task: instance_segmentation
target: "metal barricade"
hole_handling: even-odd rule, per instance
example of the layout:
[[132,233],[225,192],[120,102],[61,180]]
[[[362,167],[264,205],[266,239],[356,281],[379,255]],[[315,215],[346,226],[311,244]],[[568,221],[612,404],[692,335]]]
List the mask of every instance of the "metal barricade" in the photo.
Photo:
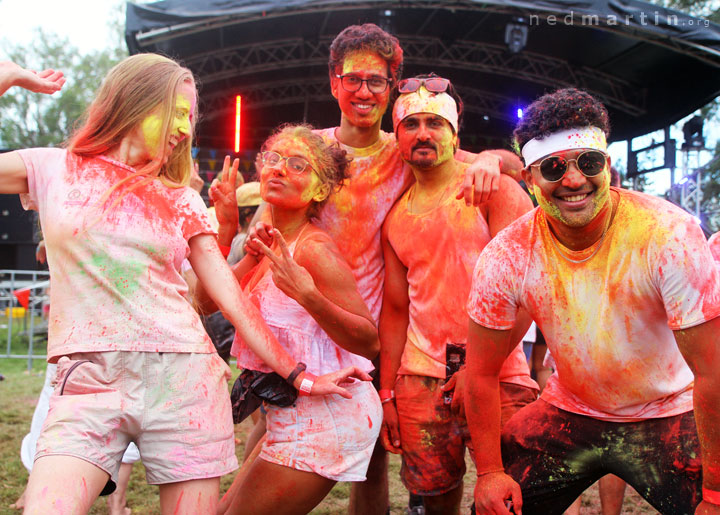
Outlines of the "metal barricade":
[[[32,369],[32,359],[45,359],[47,354],[34,354],[34,348],[36,335],[47,335],[47,324],[36,326],[36,318],[42,314],[42,308],[47,299],[46,290],[49,285],[49,271],[0,270],[0,308],[7,318],[7,337],[6,352],[0,356],[7,358],[26,358],[28,362],[28,370]],[[17,352],[13,353],[12,344],[14,337],[19,334],[27,337],[27,353]],[[19,325],[19,321],[22,325],[22,331]]]

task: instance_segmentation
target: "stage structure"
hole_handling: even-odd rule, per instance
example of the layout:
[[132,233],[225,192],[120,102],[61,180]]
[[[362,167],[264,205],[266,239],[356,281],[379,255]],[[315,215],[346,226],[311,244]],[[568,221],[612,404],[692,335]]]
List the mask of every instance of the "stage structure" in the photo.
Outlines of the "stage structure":
[[[669,126],[720,95],[720,25],[638,0],[523,0],[451,1],[429,0],[378,1],[356,0],[166,0],[154,3],[127,6],[126,38],[130,52],[159,52],[180,59],[199,77],[202,117],[198,126],[198,157],[203,165],[217,171],[226,152],[234,153],[236,143],[247,175],[251,172],[253,155],[272,128],[283,122],[306,121],[321,127],[337,125],[340,115],[329,88],[327,61],[331,39],[349,24],[374,22],[398,37],[405,51],[404,77],[432,71],[453,81],[467,106],[460,144],[470,150],[509,146],[512,128],[521,109],[538,96],[557,87],[574,86],[585,89],[604,102],[611,114],[613,140],[624,140]],[[392,130],[386,115],[383,129]],[[236,111],[241,96],[242,113]]]

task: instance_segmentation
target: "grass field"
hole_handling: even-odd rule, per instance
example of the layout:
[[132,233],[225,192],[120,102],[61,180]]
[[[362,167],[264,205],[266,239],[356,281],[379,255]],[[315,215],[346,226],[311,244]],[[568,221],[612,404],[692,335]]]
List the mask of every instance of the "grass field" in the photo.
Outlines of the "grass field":
[[[10,509],[9,505],[15,501],[23,491],[28,475],[20,460],[19,451],[22,439],[29,429],[34,407],[44,380],[45,363],[40,360],[35,361],[32,372],[27,372],[27,361],[18,359],[0,359],[0,372],[5,378],[0,385],[0,513],[19,513]],[[140,462],[134,466],[128,491],[128,505],[135,514],[159,514],[159,503],[157,489],[145,483],[144,470]],[[391,513],[402,514],[407,503],[407,492],[398,478],[400,463],[399,457],[391,455],[390,470]],[[318,514],[337,514],[346,513],[349,494],[349,484],[343,483],[337,485],[313,513]],[[622,513],[628,515],[653,514],[657,512],[648,506],[635,492],[628,488]],[[581,514],[586,515],[600,514],[597,486],[584,493]],[[465,478],[465,491],[462,513],[467,513],[471,502],[474,473],[474,468],[468,458],[468,472]],[[249,419],[236,427],[236,438],[243,443],[251,424]],[[107,514],[104,500],[99,499],[93,507],[91,514]],[[233,479],[228,476],[222,479],[221,489],[224,493]],[[239,459],[242,454],[242,445],[238,445],[237,451]]]

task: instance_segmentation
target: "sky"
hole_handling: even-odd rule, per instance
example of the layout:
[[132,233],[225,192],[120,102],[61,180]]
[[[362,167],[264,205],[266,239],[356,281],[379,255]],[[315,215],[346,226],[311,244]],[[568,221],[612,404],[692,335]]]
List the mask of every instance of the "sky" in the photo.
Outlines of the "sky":
[[37,27],[68,38],[72,44],[84,53],[109,46],[111,42],[108,32],[108,23],[116,6],[125,4],[122,0],[0,0],[0,58],[6,58],[5,49],[8,42],[15,44],[20,43],[25,44],[30,43]]

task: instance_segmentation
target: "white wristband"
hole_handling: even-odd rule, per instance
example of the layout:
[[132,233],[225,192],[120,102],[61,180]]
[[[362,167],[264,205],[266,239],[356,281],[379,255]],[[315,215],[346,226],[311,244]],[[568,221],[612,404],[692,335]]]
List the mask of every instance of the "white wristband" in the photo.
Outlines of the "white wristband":
[[302,380],[298,390],[300,395],[304,395],[309,396],[315,381],[316,377],[306,372]]

